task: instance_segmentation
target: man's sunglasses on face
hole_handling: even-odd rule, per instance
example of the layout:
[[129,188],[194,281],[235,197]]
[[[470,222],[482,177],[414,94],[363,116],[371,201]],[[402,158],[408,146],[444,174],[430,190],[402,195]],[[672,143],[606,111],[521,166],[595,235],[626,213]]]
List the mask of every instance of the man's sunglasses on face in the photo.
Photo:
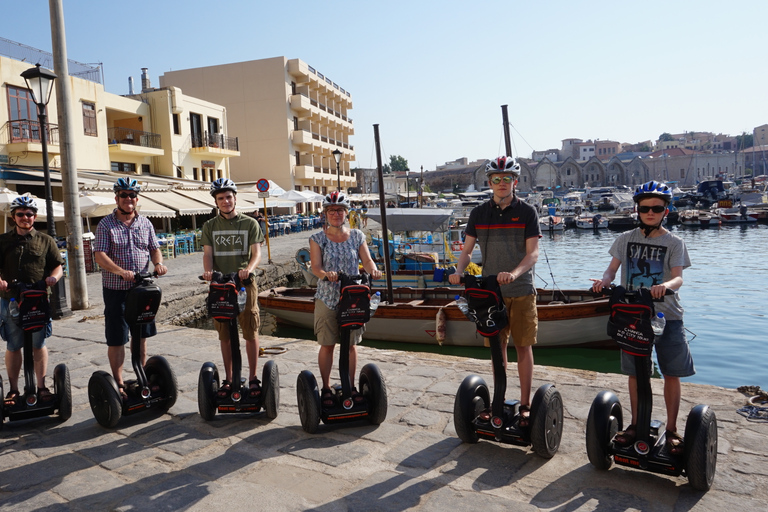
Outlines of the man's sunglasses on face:
[[17,212],[13,215],[18,218],[24,218],[22,217],[32,218],[36,216],[36,213],[26,212]]
[[124,192],[119,194],[119,197],[123,199],[130,198],[130,199],[134,199],[138,197],[138,194],[132,192],[130,193],[126,193]]
[[512,182],[514,178],[510,176],[498,177],[500,176],[494,176],[496,177],[492,177],[490,181],[494,184],[498,184],[502,182],[502,181],[507,184],[508,184]]
[[661,213],[665,211],[667,207],[659,205],[654,205],[656,206],[638,206],[638,208],[637,209],[639,213],[649,213],[647,212],[652,211],[655,213]]

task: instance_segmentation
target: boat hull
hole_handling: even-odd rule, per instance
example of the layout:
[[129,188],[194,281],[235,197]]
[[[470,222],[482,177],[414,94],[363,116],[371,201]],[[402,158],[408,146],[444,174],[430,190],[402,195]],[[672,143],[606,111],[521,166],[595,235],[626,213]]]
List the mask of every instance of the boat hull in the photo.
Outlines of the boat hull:
[[[366,324],[365,339],[408,343],[437,344],[435,336],[437,313],[442,307],[446,318],[446,338],[443,344],[450,346],[484,347],[484,338],[477,334],[473,323],[466,319],[452,299],[458,293],[456,289],[438,288],[434,289],[395,289],[395,304],[380,304],[375,316]],[[606,327],[609,311],[608,298],[595,298],[591,292],[563,291],[564,297],[575,301],[567,304],[560,301],[552,301],[552,291],[540,290],[538,303],[539,329],[537,346],[544,347],[583,346],[613,346],[606,333]],[[314,290],[309,288],[276,288],[259,294],[259,302],[262,310],[277,317],[278,321],[312,330],[314,323]]]

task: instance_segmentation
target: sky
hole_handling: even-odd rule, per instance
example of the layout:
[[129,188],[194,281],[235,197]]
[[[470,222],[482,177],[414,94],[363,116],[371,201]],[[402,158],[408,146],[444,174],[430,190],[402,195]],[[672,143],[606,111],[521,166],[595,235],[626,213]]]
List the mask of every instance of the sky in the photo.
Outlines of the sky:
[[[736,135],[768,122],[768,103],[763,96],[768,79],[765,21],[768,17],[768,1],[748,0],[732,4],[711,0],[580,1],[480,0],[473,2],[448,0],[364,1],[161,0],[127,3],[98,0],[63,0],[68,58],[83,63],[103,63],[106,91],[127,95],[129,75],[140,89],[141,68],[148,68],[152,86],[159,87],[159,77],[166,71],[276,57],[299,58],[351,93],[356,167],[376,167],[373,125],[378,123],[384,164],[393,154],[405,157],[411,170],[429,169],[464,156],[472,161],[504,154],[501,105],[508,105],[514,156],[530,157],[532,151],[559,148],[563,138],[597,139],[631,143],[657,139],[662,132],[706,131]],[[0,36],[49,52],[52,47],[47,0],[28,0],[10,9],[11,0],[0,0],[3,21]]]

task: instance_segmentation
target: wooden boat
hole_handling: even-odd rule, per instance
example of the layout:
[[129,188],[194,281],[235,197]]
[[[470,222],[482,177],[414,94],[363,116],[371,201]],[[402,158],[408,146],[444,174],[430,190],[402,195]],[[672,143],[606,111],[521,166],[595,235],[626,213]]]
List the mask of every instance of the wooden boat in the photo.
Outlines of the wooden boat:
[[539,218],[540,228],[542,232],[553,231],[561,231],[565,229],[565,222],[563,217],[554,215],[550,215]]
[[608,219],[601,214],[596,214],[586,213],[588,214],[583,214],[579,217],[576,218],[576,227],[579,229],[586,229],[590,230],[597,229],[608,229]]
[[[484,339],[476,333],[475,326],[459,311],[454,299],[459,291],[449,288],[432,288],[426,289],[401,288],[393,290],[394,304],[381,303],[375,315],[367,325],[365,335],[367,339],[409,343],[438,344],[435,338],[437,313],[442,308],[446,318],[446,339],[444,344],[454,346],[483,346]],[[606,327],[609,311],[608,298],[597,296],[590,291],[538,289],[538,304],[539,331],[537,346],[613,346],[606,333]],[[313,318],[315,289],[278,287],[259,293],[259,303],[262,310],[277,317],[279,322],[312,329],[314,324]]]

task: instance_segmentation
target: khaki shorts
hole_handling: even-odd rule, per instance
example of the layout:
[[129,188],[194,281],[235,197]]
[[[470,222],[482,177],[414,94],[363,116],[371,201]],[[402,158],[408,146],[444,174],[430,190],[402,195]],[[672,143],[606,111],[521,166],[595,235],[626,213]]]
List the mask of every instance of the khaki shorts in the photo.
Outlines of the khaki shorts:
[[[538,320],[536,305],[536,300],[537,296],[535,294],[521,297],[503,297],[504,302],[508,313],[508,326],[501,330],[499,334],[500,340],[508,343],[510,335],[516,347],[534,346],[537,342]],[[487,337],[484,342],[486,347],[490,346]]]
[[[252,283],[246,286],[247,299],[245,307],[238,317],[238,322],[242,330],[244,340],[256,340],[260,326],[260,316],[258,302],[258,288],[255,278]],[[229,326],[229,322],[220,322],[214,319],[214,325],[219,336],[219,340],[225,342],[230,340]]]
[[[336,311],[328,308],[321,300],[316,299],[314,313],[314,334],[316,335],[318,343],[322,346],[332,346],[340,342],[340,336]],[[350,342],[353,346],[360,343],[366,326],[351,331]]]

